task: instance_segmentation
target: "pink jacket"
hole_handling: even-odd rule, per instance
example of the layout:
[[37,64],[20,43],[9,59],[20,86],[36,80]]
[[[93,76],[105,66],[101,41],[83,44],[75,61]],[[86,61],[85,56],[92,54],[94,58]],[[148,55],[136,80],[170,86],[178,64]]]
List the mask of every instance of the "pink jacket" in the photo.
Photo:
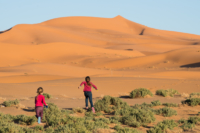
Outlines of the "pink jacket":
[[44,107],[43,106],[43,103],[46,107],[45,97],[43,95],[39,95],[35,97],[35,107],[40,106]]
[[[81,87],[84,83],[84,90],[82,91],[91,91],[91,86],[88,86],[86,81],[83,81],[80,85]],[[93,86],[97,91],[97,88],[94,84],[90,82],[92,84],[92,88]]]

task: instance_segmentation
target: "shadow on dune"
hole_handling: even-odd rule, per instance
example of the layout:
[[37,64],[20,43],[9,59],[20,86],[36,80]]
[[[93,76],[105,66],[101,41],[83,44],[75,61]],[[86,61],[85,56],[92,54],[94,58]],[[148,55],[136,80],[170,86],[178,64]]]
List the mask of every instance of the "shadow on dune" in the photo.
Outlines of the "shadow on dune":
[[199,43],[200,42],[196,42],[191,45],[198,45]]
[[63,108],[63,110],[72,110],[74,108]]
[[10,29],[8,29],[4,31],[0,31],[0,34],[4,33],[12,29],[11,27]]
[[124,95],[125,96],[121,96],[118,98],[130,99],[130,96]]
[[132,49],[126,49],[124,50],[133,51],[133,49]]
[[26,108],[28,109],[23,109],[24,111],[31,112],[35,112],[35,109],[31,107]]
[[188,67],[193,68],[200,67],[200,62],[196,63],[190,64],[179,66],[183,68],[183,67],[190,68]]
[[145,30],[146,29],[142,29],[141,33],[138,35],[143,35]]

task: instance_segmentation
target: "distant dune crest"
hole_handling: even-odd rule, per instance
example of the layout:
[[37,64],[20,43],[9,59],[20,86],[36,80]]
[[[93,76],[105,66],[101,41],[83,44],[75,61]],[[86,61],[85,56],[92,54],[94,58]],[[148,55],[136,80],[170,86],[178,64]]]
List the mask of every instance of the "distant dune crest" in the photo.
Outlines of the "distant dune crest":
[[[155,29],[131,21],[126,19],[121,16],[117,16],[113,18],[81,17],[67,17],[57,18],[36,24],[20,24],[0,33],[0,55],[2,57],[0,64],[0,72],[2,76],[1,82],[12,82],[16,81],[20,82],[25,80],[16,80],[22,78],[22,74],[32,76],[35,78],[38,76],[44,78],[37,78],[41,80],[60,79],[68,77],[76,77],[88,75],[99,76],[118,76],[122,75],[130,77],[134,76],[136,71],[139,70],[143,71],[144,75],[143,76],[153,75],[152,73],[160,72],[174,69],[175,70],[179,70],[186,69],[190,67],[197,69],[200,61],[200,36],[191,34],[169,31]],[[30,81],[38,81],[36,79],[32,80],[30,77]],[[82,71],[88,70],[88,74]],[[76,75],[74,72],[80,73]],[[3,79],[6,75],[7,79]],[[9,76],[12,77],[10,81]],[[164,74],[165,77],[168,74]],[[161,74],[154,75],[163,75]]]

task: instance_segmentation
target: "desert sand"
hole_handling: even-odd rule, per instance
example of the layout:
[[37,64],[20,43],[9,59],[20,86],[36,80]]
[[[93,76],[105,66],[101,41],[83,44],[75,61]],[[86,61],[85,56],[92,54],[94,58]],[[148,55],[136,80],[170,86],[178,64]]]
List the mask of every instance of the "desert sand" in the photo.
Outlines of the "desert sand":
[[[117,16],[113,18],[79,17],[68,17],[58,18],[35,24],[20,24],[0,33],[0,103],[9,99],[20,99],[20,103],[29,108],[34,108],[34,97],[36,94],[36,90],[39,86],[43,87],[45,92],[51,94],[53,98],[46,101],[55,103],[61,108],[65,108],[84,107],[84,98],[83,91],[78,89],[79,84],[83,81],[85,76],[90,76],[93,83],[98,87],[98,91],[93,90],[93,96],[94,100],[102,97],[105,95],[120,97],[131,105],[138,104],[145,102],[149,103],[153,100],[159,100],[163,102],[169,102],[180,103],[185,97],[171,98],[172,99],[156,96],[152,98],[134,99],[127,99],[122,96],[128,96],[131,90],[142,87],[149,89],[154,93],[159,89],[174,89],[178,91],[182,94],[189,94],[193,92],[200,92],[200,36],[198,35],[169,31],[155,29],[131,21],[126,19],[121,16]],[[19,114],[34,115],[34,113],[23,109],[7,108],[0,108],[0,112],[8,113],[15,115]],[[174,119],[190,117],[190,112],[186,112],[181,108],[177,110],[181,115],[174,117]],[[198,112],[199,108],[192,108],[186,109]],[[157,118],[162,121],[165,118]]]

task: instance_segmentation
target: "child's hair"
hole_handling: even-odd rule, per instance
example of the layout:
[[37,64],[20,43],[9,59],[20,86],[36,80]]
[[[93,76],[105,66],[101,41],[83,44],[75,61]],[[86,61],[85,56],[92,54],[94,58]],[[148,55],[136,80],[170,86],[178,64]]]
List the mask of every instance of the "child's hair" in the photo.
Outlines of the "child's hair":
[[37,90],[38,95],[39,94],[43,93],[43,88],[41,87],[40,86]]
[[90,82],[90,77],[88,75],[86,78],[85,76],[85,81],[86,81],[88,86],[92,86],[92,84]]

